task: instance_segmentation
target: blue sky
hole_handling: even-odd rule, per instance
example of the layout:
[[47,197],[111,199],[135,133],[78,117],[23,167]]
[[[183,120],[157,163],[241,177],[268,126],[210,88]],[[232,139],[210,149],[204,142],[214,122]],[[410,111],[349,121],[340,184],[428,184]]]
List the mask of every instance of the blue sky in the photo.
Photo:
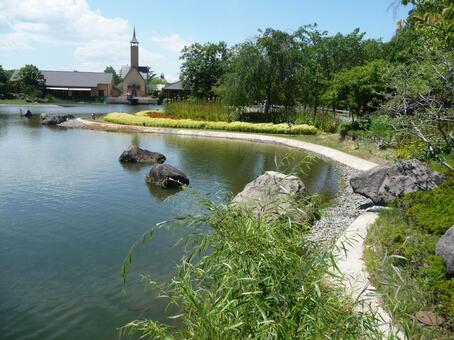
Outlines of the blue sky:
[[397,0],[241,0],[217,1],[197,0],[175,0],[171,1],[141,0],[24,0],[20,1],[0,0],[0,64],[7,68],[18,68],[30,62],[43,69],[55,69],[89,71],[102,71],[106,65],[112,65],[116,68],[129,63],[129,41],[135,24],[140,45],[140,64],[150,66],[158,73],[163,72],[169,80],[176,80],[179,72],[179,51],[183,46],[192,42],[225,41],[229,44],[234,44],[253,37],[259,29],[270,27],[291,31],[302,25],[317,22],[320,28],[333,34],[338,32],[347,33],[358,27],[370,38],[382,38],[385,42],[392,37],[398,20],[407,16],[408,8],[392,6]]

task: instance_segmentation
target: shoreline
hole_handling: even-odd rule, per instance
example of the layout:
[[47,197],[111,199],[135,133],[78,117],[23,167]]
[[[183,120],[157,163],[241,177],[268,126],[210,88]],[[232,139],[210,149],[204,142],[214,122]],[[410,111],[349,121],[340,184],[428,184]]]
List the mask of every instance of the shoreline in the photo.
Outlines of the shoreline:
[[78,127],[95,130],[124,132],[135,133],[144,133],[167,134],[196,137],[221,138],[225,139],[244,140],[254,142],[274,144],[278,144],[309,152],[316,154],[320,157],[340,163],[356,170],[365,171],[377,166],[377,164],[335,149],[320,145],[283,137],[277,136],[238,132],[223,131],[168,128],[148,127],[133,125],[123,125],[103,122],[89,121],[81,118],[77,118],[79,125]]
[[332,205],[324,210],[321,218],[314,225],[308,239],[314,241],[335,241],[337,251],[336,255],[339,269],[343,276],[342,283],[344,291],[354,299],[362,301],[358,308],[358,312],[373,312],[381,322],[379,327],[385,336],[394,335],[398,338],[404,337],[401,331],[393,325],[391,316],[382,306],[380,295],[369,281],[368,274],[363,260],[364,240],[369,227],[379,215],[362,207],[371,202],[369,199],[353,192],[349,183],[350,177],[379,165],[335,149],[311,143],[289,139],[284,137],[245,133],[205,130],[198,130],[167,128],[158,128],[90,121],[79,118],[73,127],[102,131],[134,133],[168,134],[195,137],[220,138],[283,145],[315,154],[321,158],[335,162],[345,184],[339,191]]

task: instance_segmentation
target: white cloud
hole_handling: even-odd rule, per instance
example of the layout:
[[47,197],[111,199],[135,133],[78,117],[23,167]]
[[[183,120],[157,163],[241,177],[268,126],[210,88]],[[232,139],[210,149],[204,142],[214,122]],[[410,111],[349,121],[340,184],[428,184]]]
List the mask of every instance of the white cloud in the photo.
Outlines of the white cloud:
[[186,46],[190,45],[191,41],[183,38],[179,35],[174,33],[169,35],[161,36],[155,33],[152,37],[152,41],[156,43],[161,46],[161,47],[170,51],[177,52],[179,53]]
[[[0,0],[0,33],[0,56],[12,58],[18,53],[31,50],[35,53],[52,53],[47,60],[46,68],[58,69],[65,65],[72,69],[77,69],[83,71],[102,71],[108,64],[119,70],[121,65],[129,64],[129,46],[132,30],[127,20],[121,18],[104,16],[99,10],[91,8],[86,0],[24,0],[18,1]],[[173,80],[178,78],[177,74],[179,67],[179,51],[191,42],[177,34],[161,35],[154,33],[151,38],[142,36],[142,41],[149,44],[150,50],[141,43],[139,52],[141,65],[150,65],[154,71],[159,73],[164,72],[169,79]],[[73,53],[73,60],[58,60],[60,49],[66,56],[68,51]]]

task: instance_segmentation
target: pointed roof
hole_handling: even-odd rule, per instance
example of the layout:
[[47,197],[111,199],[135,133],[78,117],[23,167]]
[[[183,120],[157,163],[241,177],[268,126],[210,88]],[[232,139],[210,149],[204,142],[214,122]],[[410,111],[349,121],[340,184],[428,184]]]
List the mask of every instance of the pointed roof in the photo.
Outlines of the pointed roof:
[[139,44],[137,43],[139,43],[136,37],[135,28],[134,26],[133,36],[131,41],[129,42],[131,43]]

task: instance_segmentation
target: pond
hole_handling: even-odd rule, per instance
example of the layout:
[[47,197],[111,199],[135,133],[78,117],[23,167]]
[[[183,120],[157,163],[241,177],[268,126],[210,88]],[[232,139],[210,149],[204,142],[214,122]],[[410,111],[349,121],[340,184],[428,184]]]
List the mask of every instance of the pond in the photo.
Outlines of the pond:
[[[197,214],[201,211],[200,205],[188,191],[182,191],[169,196],[166,192],[146,185],[144,178],[149,166],[124,166],[118,162],[118,156],[133,141],[142,147],[165,154],[169,163],[184,171],[190,179],[193,190],[214,198],[217,191],[237,193],[250,181],[267,170],[276,169],[276,161],[292,151],[285,147],[236,141],[162,135],[135,135],[84,130],[43,127],[36,116],[31,119],[22,118],[17,115],[18,107],[0,107],[0,339],[113,339],[118,337],[118,328],[135,319],[144,317],[167,322],[166,302],[147,291],[140,274],[148,274],[154,281],[165,282],[172,277],[183,250],[174,244],[187,230],[161,229],[151,241],[137,252],[128,278],[126,295],[121,290],[120,267],[132,243],[156,223],[183,215]],[[338,185],[338,173],[333,163],[313,159],[303,179],[310,192],[319,193],[326,199],[335,195]],[[53,108],[53,113],[91,114],[112,111],[112,107],[94,106],[85,107]],[[49,107],[33,107],[33,113],[49,112]],[[306,156],[300,152],[294,153],[297,162]],[[126,111],[132,107],[117,107],[114,111]]]

